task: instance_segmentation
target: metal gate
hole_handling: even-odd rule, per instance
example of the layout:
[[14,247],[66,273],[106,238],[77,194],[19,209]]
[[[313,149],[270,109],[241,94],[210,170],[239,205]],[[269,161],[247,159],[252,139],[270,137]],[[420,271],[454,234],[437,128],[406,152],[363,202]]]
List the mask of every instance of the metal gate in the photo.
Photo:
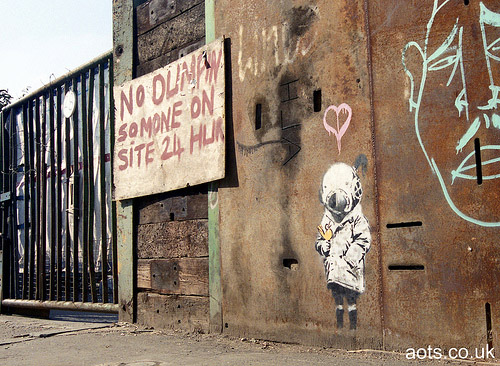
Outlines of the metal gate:
[[2,176],[0,180],[2,265],[2,306],[117,312],[117,283],[116,210],[111,198],[112,166],[113,105],[112,88],[112,54],[110,53],[96,59],[4,109],[1,115],[0,141],[1,145],[0,163]]

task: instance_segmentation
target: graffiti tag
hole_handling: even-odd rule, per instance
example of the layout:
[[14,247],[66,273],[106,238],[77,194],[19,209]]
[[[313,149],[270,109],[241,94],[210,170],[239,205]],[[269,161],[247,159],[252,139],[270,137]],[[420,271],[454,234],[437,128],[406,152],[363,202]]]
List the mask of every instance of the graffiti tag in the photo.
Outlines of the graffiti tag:
[[[483,72],[489,82],[490,99],[481,104],[474,106],[469,97],[467,87],[473,84],[466,81],[466,67],[470,67],[471,63],[464,62],[464,28],[459,17],[447,19],[454,20],[449,34],[444,36],[440,32],[432,31],[438,13],[447,14],[446,9],[451,10],[452,3],[448,0],[442,1],[434,0],[431,16],[427,24],[424,44],[414,41],[408,42],[402,51],[402,64],[410,82],[409,110],[414,113],[415,130],[420,146],[431,169],[436,176],[448,205],[458,216],[467,221],[485,227],[500,227],[500,221],[475,217],[476,213],[467,213],[458,207],[460,202],[452,197],[451,186],[459,179],[473,180],[477,179],[479,183],[500,178],[497,170],[492,169],[494,164],[500,162],[500,158],[496,157],[482,161],[480,153],[499,156],[500,145],[487,143],[481,146],[477,137],[481,128],[487,141],[498,139],[493,134],[500,130],[500,118],[498,110],[500,87],[498,77],[492,70],[498,70],[500,38],[497,33],[500,28],[500,13],[493,12],[480,1],[478,23],[481,33],[485,69]],[[437,153],[433,142],[427,140],[423,132],[428,124],[437,122],[428,120],[422,115],[430,110],[422,100],[430,95],[428,84],[433,80],[432,74],[439,71],[448,72],[446,88],[450,88],[452,81],[459,85],[459,90],[449,92],[453,95],[451,103],[458,113],[458,119],[454,121],[453,132],[464,126],[459,122],[465,119],[464,132],[454,147],[455,155],[460,155],[465,147],[473,150],[456,165],[456,169],[447,170],[443,167],[439,168],[436,162],[437,157],[444,154],[441,148]],[[409,50],[415,50],[421,59],[421,74],[410,71],[407,61]],[[474,60],[474,67],[479,71],[482,64]],[[432,49],[434,42],[439,45],[436,49]],[[451,160],[456,158],[450,154]],[[488,173],[481,175],[483,170]],[[479,85],[473,85],[479,90]],[[494,69],[491,64],[496,64]],[[476,116],[470,117],[475,112]]]
[[[351,120],[352,114],[352,110],[350,106],[342,102],[338,107],[334,105],[329,106],[325,111],[323,119],[323,124],[325,128],[329,135],[332,133],[335,135],[337,142],[338,149],[340,155],[341,149],[341,140],[348,128]],[[334,111],[336,116],[336,129],[330,125],[327,121],[327,116],[330,111]],[[343,123],[340,121],[343,120]]]

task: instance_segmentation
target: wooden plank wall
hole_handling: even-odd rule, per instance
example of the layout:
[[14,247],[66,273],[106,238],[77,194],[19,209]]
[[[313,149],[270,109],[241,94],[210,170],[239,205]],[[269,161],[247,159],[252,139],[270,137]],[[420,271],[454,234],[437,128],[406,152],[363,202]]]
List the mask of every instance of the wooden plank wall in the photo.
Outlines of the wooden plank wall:
[[[163,194],[135,199],[134,204],[136,221],[134,233],[137,245],[137,323],[156,328],[172,328],[203,332],[207,332],[209,327],[208,266],[208,208],[207,185],[201,185]],[[134,12],[136,28],[134,38],[135,48],[134,75],[138,77],[158,69],[197,49],[205,44],[205,5],[203,0],[150,0],[137,5]]]
[[136,67],[136,76],[141,76],[162,67],[195,50],[205,44],[205,9],[204,0],[150,0],[138,6],[135,13],[136,21],[136,59],[134,63]]
[[136,204],[137,216],[137,285],[138,290],[137,307],[137,323],[160,329],[167,327],[202,332],[207,332],[209,323],[208,229],[208,201],[206,185],[139,199]]

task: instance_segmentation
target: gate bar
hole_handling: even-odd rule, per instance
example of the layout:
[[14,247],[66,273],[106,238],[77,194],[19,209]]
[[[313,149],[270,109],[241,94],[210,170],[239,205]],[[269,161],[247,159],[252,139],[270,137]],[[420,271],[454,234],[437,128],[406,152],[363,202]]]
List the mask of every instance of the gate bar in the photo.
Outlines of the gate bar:
[[47,165],[46,158],[47,136],[47,118],[46,114],[47,108],[47,103],[46,96],[42,95],[42,118],[41,125],[40,148],[40,157],[42,166],[40,175],[41,193],[41,237],[40,248],[41,246],[40,261],[39,285],[40,287],[40,299],[44,301],[47,297],[46,274],[46,269],[45,265],[46,261],[46,249],[47,227]]
[[29,182],[28,173],[30,168],[29,163],[29,148],[28,133],[27,110],[27,106],[26,104],[22,106],[22,115],[23,137],[24,144],[23,145],[24,150],[20,153],[24,155],[24,164],[23,168],[24,182],[24,195],[23,199],[24,207],[24,259],[22,289],[22,298],[26,300],[28,296],[29,274],[29,258],[30,248],[29,225]]
[[72,116],[73,124],[73,301],[79,301],[79,292],[78,290],[80,281],[79,278],[78,244],[78,232],[80,211],[79,210],[79,164],[78,151],[79,147],[78,120],[78,81],[77,77],[73,77],[73,91],[76,98],[74,111]]
[[82,206],[83,214],[82,219],[83,223],[82,230],[83,243],[82,260],[83,264],[82,267],[82,302],[88,302],[88,218],[89,214],[88,205],[88,192],[89,194],[88,185],[88,154],[87,131],[86,125],[87,121],[87,97],[86,93],[87,85],[87,80],[86,71],[84,70],[81,74],[81,98],[82,120],[82,138],[83,160],[83,202]]
[[108,275],[107,268],[108,267],[107,240],[106,201],[107,201],[105,176],[106,170],[105,149],[106,145],[105,132],[105,119],[104,76],[104,62],[99,65],[99,138],[100,136],[99,146],[100,150],[99,157],[100,198],[101,236],[101,250],[102,294],[102,303],[108,303]]
[[61,102],[61,88],[59,85],[56,89],[56,151],[57,156],[56,187],[56,202],[57,207],[56,226],[56,231],[57,237],[56,241],[57,253],[57,291],[56,298],[58,301],[62,300],[62,286],[63,282],[62,275],[62,236],[63,234],[61,229],[62,225],[62,171],[61,167],[62,163],[62,134],[61,127],[62,129]]
[[[112,235],[111,239],[112,245],[112,267],[113,289],[113,302],[118,304],[118,262],[117,239],[117,206],[115,200],[111,200],[111,221]],[[113,62],[112,56],[110,56],[108,60],[109,90],[109,109],[110,117],[109,115],[110,145],[110,155],[113,156],[114,150],[114,107],[113,89],[114,85]],[[113,182],[113,168],[111,165],[110,172],[110,182]]]
[[[1,229],[0,241],[1,245],[0,258],[0,302],[3,297],[3,287],[8,286],[6,280],[6,276],[4,276],[3,269],[2,265],[4,260],[3,251],[8,254],[8,249],[6,249],[6,241],[5,239],[6,235],[5,231],[6,225],[5,220],[6,216],[6,203],[0,203],[1,207]],[[0,166],[1,168],[0,185],[1,192],[7,192],[8,190],[5,184],[5,160],[7,157],[4,152],[5,152],[4,148],[5,144],[4,128],[5,118],[4,113],[0,112],[0,122],[1,126],[0,131]],[[1,305],[0,307],[0,314],[1,312]]]
[[[34,150],[35,146],[34,141],[35,137],[34,128],[34,117],[33,112],[34,104],[32,99],[28,104],[28,129],[29,151],[28,157],[29,161],[29,169],[28,173],[29,181],[29,208],[30,210],[29,215],[30,245],[30,261],[28,291],[28,295],[29,299],[34,299],[35,291],[34,291],[36,280],[35,258],[36,252],[35,248],[36,244],[36,234],[38,225],[36,218],[36,205],[39,203],[36,201],[35,182],[35,173],[36,169],[35,162],[35,152]],[[24,217],[28,217],[27,212]]]
[[56,210],[55,198],[56,192],[56,175],[55,158],[54,113],[54,88],[49,88],[49,121],[50,143],[50,196],[51,202],[49,202],[50,206],[50,226],[51,230],[50,235],[50,277],[49,296],[49,300],[54,300],[55,293],[56,277],[55,269],[56,267],[56,229],[55,220],[57,215]]
[[95,281],[94,241],[94,212],[95,200],[94,202],[95,195],[94,188],[93,139],[93,126],[94,86],[95,72],[93,66],[89,71],[89,89],[88,106],[87,127],[88,177],[89,207],[88,211],[89,215],[88,220],[88,231],[89,235],[88,240],[88,256],[89,272],[91,295],[92,302],[97,302],[97,297]]
[[40,274],[42,270],[43,263],[41,259],[41,235],[42,229],[40,228],[44,225],[44,221],[41,220],[41,186],[45,180],[42,174],[41,149],[42,148],[40,112],[40,99],[38,96],[35,100],[35,130],[36,138],[35,143],[36,165],[36,176],[35,180],[36,186],[36,220],[35,218],[36,226],[36,250],[37,262],[35,294],[35,299],[42,299],[40,290],[41,286],[41,280],[42,278]]
[[[65,201],[66,207],[65,218],[66,222],[65,239],[65,290],[64,292],[66,301],[70,301],[71,286],[70,282],[71,264],[71,258],[70,254],[71,248],[71,231],[69,225],[71,195],[70,188],[71,162],[70,126],[70,118],[65,118],[65,168],[66,170],[65,175],[66,183],[65,181],[66,193]],[[70,81],[67,80],[64,87],[64,95],[66,95],[70,89]]]
[[[10,283],[10,276],[9,271],[5,270],[9,268],[9,258],[7,254],[9,253],[11,245],[7,239],[8,218],[9,206],[8,200],[2,203],[2,211],[1,234],[2,252],[0,260],[2,264],[2,268],[0,273],[1,279],[0,299],[2,299],[4,294],[9,287]],[[2,163],[1,167],[2,171],[1,181],[2,185],[2,192],[12,192],[9,186],[8,163],[9,153],[7,149],[7,139],[5,126],[6,122],[6,118],[5,113],[0,113],[1,121],[0,135],[1,157]],[[0,310],[1,312],[1,305]]]
[[19,293],[19,281],[18,277],[19,267],[18,259],[16,254],[18,246],[17,224],[17,175],[18,171],[17,162],[17,121],[14,115],[14,109],[12,109],[10,113],[10,123],[9,136],[11,152],[10,157],[10,169],[9,167],[11,194],[10,217],[9,234],[12,239],[12,248],[10,256],[11,269],[11,273],[10,277],[11,281],[10,293],[14,293],[17,297]]

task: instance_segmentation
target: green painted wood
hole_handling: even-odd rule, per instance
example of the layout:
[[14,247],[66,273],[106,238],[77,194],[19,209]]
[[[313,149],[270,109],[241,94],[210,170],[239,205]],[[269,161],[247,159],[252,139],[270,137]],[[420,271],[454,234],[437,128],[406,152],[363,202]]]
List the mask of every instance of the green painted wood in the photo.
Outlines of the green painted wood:
[[133,200],[124,200],[117,202],[117,234],[118,274],[118,289],[119,321],[134,322],[134,270],[133,265],[134,261],[133,242]]
[[216,39],[215,34],[215,0],[205,0],[205,34],[206,42],[207,44],[215,40]]
[[210,307],[210,332],[222,332],[222,300],[221,277],[221,262],[220,247],[219,222],[218,182],[213,182],[209,184],[209,190],[208,199],[209,203],[208,212],[209,238],[209,285]]
[[[213,182],[209,184],[208,199],[208,214],[209,236],[209,285],[210,307],[210,325],[209,323],[210,332],[222,332],[222,302],[221,271],[220,241],[219,232],[219,221],[218,182]],[[205,38],[207,44],[215,40],[215,0],[205,0]]]

